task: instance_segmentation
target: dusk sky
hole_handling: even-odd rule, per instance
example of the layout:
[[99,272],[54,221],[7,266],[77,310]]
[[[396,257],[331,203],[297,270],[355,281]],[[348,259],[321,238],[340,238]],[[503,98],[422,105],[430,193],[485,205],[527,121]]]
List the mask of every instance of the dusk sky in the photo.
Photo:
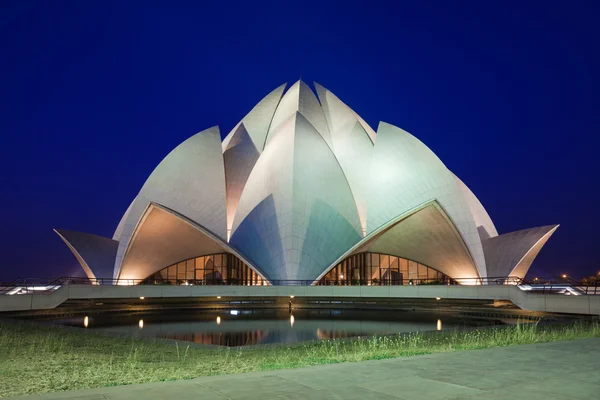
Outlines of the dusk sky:
[[0,197],[2,228],[0,232],[0,282],[20,277],[57,277],[83,274],[76,259],[52,229],[63,228],[111,237],[120,218],[155,166],[180,142],[200,131],[219,124],[222,137],[265,95],[284,82],[318,82],[337,95],[376,129],[380,120],[396,125],[418,137],[478,196],[501,233],[543,225],[562,224],[538,256],[528,276],[550,276],[565,272],[573,276],[596,274],[600,269],[598,242],[600,183],[600,23],[600,1],[354,2],[236,2],[120,1],[42,1],[4,0],[0,2]]

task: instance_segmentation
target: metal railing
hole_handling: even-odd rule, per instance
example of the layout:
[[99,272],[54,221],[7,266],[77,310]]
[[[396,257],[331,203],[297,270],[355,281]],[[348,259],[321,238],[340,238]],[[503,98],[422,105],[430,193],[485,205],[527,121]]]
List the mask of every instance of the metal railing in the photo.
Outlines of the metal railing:
[[575,280],[568,277],[560,276],[562,277],[540,278],[539,277],[526,279],[521,282],[521,289],[537,293],[546,294],[584,295],[600,295],[600,281],[590,281],[585,279],[581,280]]
[[120,285],[124,286],[141,285],[200,286],[219,286],[223,285],[234,286],[372,286],[411,286],[434,285],[519,285],[522,289],[538,293],[551,294],[600,295],[600,283],[576,281],[568,278],[543,278],[523,279],[516,277],[459,278],[455,279],[446,278],[439,279],[350,279],[328,280],[324,278],[319,280],[273,280],[269,282],[263,281],[248,281],[237,279],[180,280],[126,279],[101,278],[93,279],[81,277],[61,277],[59,278],[22,278],[6,283],[0,283],[0,294],[16,294],[49,293],[65,285]]
[[0,294],[19,294],[51,292],[62,286],[74,284],[81,285],[117,285],[124,286],[143,285],[198,286],[219,286],[223,285],[234,286],[356,286],[406,286],[429,285],[459,285],[518,284],[522,281],[516,277],[483,278],[439,279],[373,279],[329,280],[325,279],[317,280],[273,280],[269,282],[263,281],[249,281],[237,279],[171,280],[141,279],[126,279],[98,278],[92,279],[85,277],[61,277],[59,278],[22,278],[6,283],[0,283]]

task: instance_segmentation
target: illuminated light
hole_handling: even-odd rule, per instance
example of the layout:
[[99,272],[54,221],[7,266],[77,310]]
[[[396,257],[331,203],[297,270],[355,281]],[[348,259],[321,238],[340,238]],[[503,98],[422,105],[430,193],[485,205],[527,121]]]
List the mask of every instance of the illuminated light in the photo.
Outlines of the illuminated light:
[[341,273],[340,278],[341,279],[345,278],[344,277]]
[[439,300],[437,301],[441,300],[441,297],[436,297],[436,300]]
[[563,274],[560,276],[564,279],[568,278],[567,277],[567,274]]
[[536,277],[535,276],[534,281],[538,281],[539,279],[540,278]]
[[83,323],[85,328],[87,328],[89,324],[89,320],[88,316],[85,316],[84,319],[84,323]]
[[141,319],[138,321],[138,325],[141,330],[144,326],[144,322],[143,319]]
[[294,298],[295,296],[294,295],[290,295],[290,298]]
[[217,299],[221,299],[221,296],[217,296]]
[[237,310],[230,310],[230,314],[236,316],[234,315],[238,315],[239,313],[239,311]]
[[438,319],[436,325],[436,330],[441,331],[442,329],[442,323],[441,319]]
[[142,296],[138,298],[141,300],[144,300],[145,298],[146,297]]
[[295,320],[295,319],[293,315],[290,315],[290,326],[293,327]]
[[217,316],[216,321],[217,325],[220,325],[221,323],[221,317],[219,316]]

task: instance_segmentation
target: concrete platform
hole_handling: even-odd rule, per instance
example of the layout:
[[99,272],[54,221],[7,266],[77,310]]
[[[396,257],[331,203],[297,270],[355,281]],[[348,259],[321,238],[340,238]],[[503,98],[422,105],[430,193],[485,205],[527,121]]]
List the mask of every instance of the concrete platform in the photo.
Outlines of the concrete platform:
[[20,399],[118,400],[133,399],[246,399],[350,399],[463,400],[486,399],[569,400],[600,399],[600,338],[587,339],[481,350],[477,350],[385,360],[338,364],[299,369],[206,377],[189,380],[103,388],[20,397]]
[[209,299],[215,302],[218,298],[255,299],[271,299],[295,297],[295,301],[308,298],[339,301],[346,299],[399,299],[412,300],[417,299],[433,301],[440,297],[440,304],[459,301],[509,301],[523,310],[538,312],[565,313],[588,315],[600,315],[600,295],[567,296],[563,295],[533,293],[512,285],[484,285],[478,286],[454,285],[374,286],[204,286],[139,285],[133,286],[115,286],[67,284],[50,293],[41,294],[0,295],[0,312],[10,312],[32,310],[46,310],[53,309],[68,301],[77,300],[91,300],[101,302],[118,299],[132,301],[136,304],[154,299]]

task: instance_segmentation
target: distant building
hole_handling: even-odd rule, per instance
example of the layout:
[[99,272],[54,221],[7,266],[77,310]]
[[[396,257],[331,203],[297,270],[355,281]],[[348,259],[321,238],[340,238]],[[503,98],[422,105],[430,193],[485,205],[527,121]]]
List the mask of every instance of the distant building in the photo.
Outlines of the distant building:
[[524,277],[537,254],[559,225],[552,225],[499,235],[486,210],[466,185],[448,169],[434,153],[415,137],[400,128],[381,122],[376,133],[364,120],[328,90],[315,83],[318,99],[306,84],[299,80],[284,93],[285,84],[265,96],[233,129],[222,142],[218,127],[212,127],[193,136],[171,151],[153,171],[121,219],[112,239],[65,230],[55,230],[75,255],[89,278],[112,278],[124,283],[138,283],[143,280],[179,284],[296,284],[358,284],[369,285],[416,284],[432,282],[485,283],[485,278]]

